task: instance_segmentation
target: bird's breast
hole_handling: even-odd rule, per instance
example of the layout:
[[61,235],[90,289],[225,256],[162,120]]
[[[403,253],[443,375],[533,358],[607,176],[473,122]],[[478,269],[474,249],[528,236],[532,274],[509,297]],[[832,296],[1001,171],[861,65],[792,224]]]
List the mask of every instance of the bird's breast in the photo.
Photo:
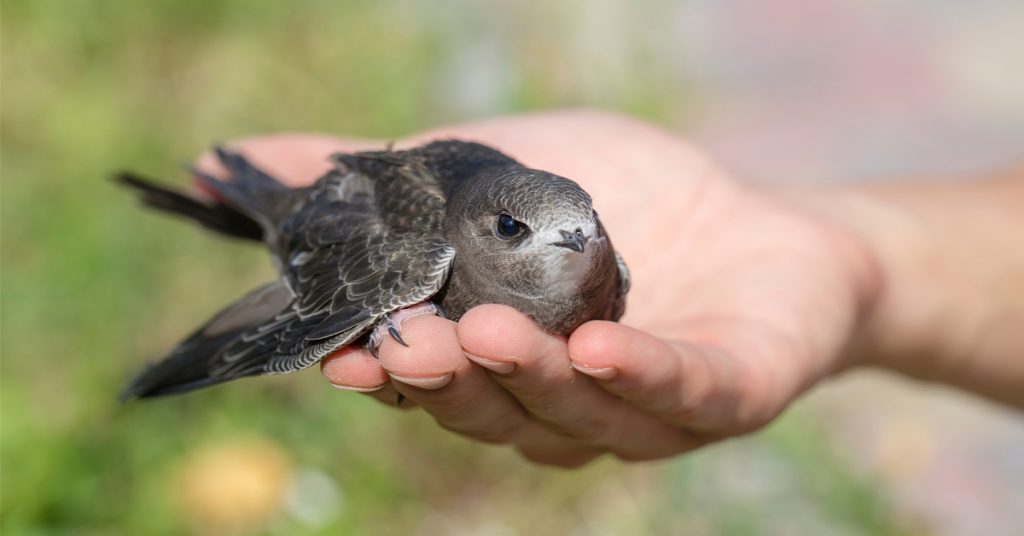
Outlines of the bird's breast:
[[478,305],[492,303],[508,305],[526,314],[549,332],[566,335],[583,322],[601,317],[616,297],[614,291],[617,273],[614,267],[614,258],[608,248],[589,249],[583,253],[568,251],[547,256],[543,259],[510,268],[510,273],[482,273],[464,259],[460,262],[457,255],[448,284],[438,295],[439,302],[451,320],[458,320],[468,310]]

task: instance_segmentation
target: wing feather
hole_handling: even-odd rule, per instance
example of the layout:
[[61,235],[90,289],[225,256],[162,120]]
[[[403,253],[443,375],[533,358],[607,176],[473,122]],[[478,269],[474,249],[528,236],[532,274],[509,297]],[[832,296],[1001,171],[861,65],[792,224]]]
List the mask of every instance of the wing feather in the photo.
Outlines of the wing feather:
[[283,325],[285,331],[267,330],[265,336],[278,337],[274,353],[262,368],[262,373],[286,372],[307,366],[364,335],[388,313],[426,300],[440,291],[447,279],[455,252],[442,233],[445,202],[436,177],[416,161],[399,157],[399,153],[384,152],[337,156],[342,167],[319,181],[310,193],[312,200],[281,227],[292,230],[280,236],[286,243],[279,255],[294,261],[284,265],[283,276],[295,293],[295,300],[291,307],[296,319]]
[[[444,287],[456,252],[442,235],[445,200],[436,177],[414,159],[400,157],[401,153],[385,152],[335,156],[339,168],[305,190],[310,198],[280,224],[270,248],[280,261],[281,281],[256,291],[210,320],[166,359],[152,367],[125,392],[127,397],[150,396],[182,392],[250,375],[284,373],[308,367],[330,353],[361,338],[388,313],[429,299]],[[246,162],[234,162],[252,175],[263,173]]]

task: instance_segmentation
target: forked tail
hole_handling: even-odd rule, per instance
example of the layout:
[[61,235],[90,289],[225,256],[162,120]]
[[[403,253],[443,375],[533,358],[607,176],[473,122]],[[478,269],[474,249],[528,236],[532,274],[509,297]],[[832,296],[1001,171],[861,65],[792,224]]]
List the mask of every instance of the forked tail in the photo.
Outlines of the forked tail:
[[247,159],[238,154],[215,148],[215,155],[230,174],[229,180],[223,181],[197,170],[192,170],[205,190],[213,195],[213,199],[207,201],[127,172],[118,174],[115,178],[119,182],[136,190],[144,204],[155,209],[192,219],[207,228],[229,236],[260,241],[275,223],[275,219],[289,188],[250,163]]
[[114,177],[118,182],[136,190],[142,202],[147,206],[161,211],[191,219],[206,228],[232,237],[260,241],[263,237],[263,229],[256,221],[237,210],[219,201],[203,201],[184,192],[160,185],[131,173],[123,172]]

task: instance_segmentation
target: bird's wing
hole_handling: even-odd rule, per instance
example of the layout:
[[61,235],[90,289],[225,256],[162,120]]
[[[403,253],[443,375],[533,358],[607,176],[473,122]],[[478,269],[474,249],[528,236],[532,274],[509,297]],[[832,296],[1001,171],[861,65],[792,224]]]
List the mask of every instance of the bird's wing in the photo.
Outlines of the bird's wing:
[[[322,178],[309,192],[309,202],[282,223],[274,250],[279,259],[282,277],[279,282],[259,290],[221,312],[177,348],[168,358],[148,369],[124,392],[130,397],[181,392],[245,376],[288,372],[303,369],[365,334],[388,313],[429,299],[444,286],[456,251],[442,235],[445,202],[435,180],[423,166],[395,157],[402,153],[371,153],[360,155],[338,155],[339,169]],[[256,310],[252,308],[267,289],[273,291],[269,303]]]
[[[283,325],[291,319],[286,314],[295,297],[282,279],[255,290],[222,310],[181,343],[165,358],[148,366],[137,375],[121,393],[120,398],[124,400],[185,392],[226,381],[247,374],[226,375],[220,372],[232,363],[225,358],[229,348],[237,347],[239,339],[280,319]],[[258,341],[253,341],[249,353],[254,358],[249,361],[250,365],[259,366],[259,356],[269,354],[259,350],[271,346],[269,337],[265,337]],[[272,328],[266,332],[279,330]]]
[[[304,368],[360,337],[390,312],[422,302],[437,293],[446,281],[455,251],[442,235],[445,202],[433,177],[420,164],[400,158],[401,153],[386,152],[336,156],[340,168],[321,179],[310,191],[310,201],[281,226],[279,253],[283,278],[296,297],[281,317],[242,337],[225,349],[224,363],[240,361],[236,356],[251,349],[253,344],[272,343],[273,348],[257,373],[282,373]],[[220,375],[240,372],[235,367],[225,366]]]
[[626,307],[626,298],[631,286],[631,276],[625,261],[616,250],[614,253],[617,272],[617,294],[612,308],[611,319],[617,321],[624,315]]

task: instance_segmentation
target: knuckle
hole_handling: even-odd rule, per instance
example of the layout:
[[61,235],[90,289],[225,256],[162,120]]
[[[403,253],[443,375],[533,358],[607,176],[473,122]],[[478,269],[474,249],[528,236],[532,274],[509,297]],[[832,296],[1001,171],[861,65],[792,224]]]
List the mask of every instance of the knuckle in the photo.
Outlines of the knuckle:
[[571,420],[571,423],[565,423],[545,422],[547,428],[551,429],[560,435],[589,444],[601,444],[608,433],[609,425],[604,419],[592,417],[582,417]]
[[612,449],[612,454],[621,461],[634,462],[656,460],[684,454],[695,450],[707,443],[699,440],[683,429],[675,429],[667,437],[663,437],[656,441],[647,442],[637,445],[632,448],[618,448]]
[[656,460],[672,454],[657,454],[650,452],[617,451],[612,451],[612,455],[617,459],[624,462],[638,462]]
[[705,385],[684,390],[680,392],[678,397],[673,402],[671,407],[662,413],[672,423],[683,423],[691,421],[703,413],[708,405],[713,395],[711,387],[705,383]]
[[565,469],[574,469],[582,467],[597,458],[597,454],[590,452],[586,452],[575,449],[535,449],[527,447],[518,447],[517,449],[522,456],[533,463],[541,465],[564,468]]
[[479,414],[480,410],[480,402],[455,393],[448,392],[443,390],[429,394],[429,406],[431,413],[441,416],[447,420],[458,422],[469,421],[475,415]]
[[667,420],[672,423],[684,423],[694,420],[701,412],[701,404],[692,404],[686,403],[673,408],[667,411],[664,415]]
[[518,436],[522,423],[517,423],[514,419],[507,419],[483,422],[453,422],[434,417],[439,426],[448,431],[471,438],[478,441],[491,444],[509,444]]
[[774,395],[779,389],[779,378],[770,367],[746,367],[742,372],[737,382],[737,388],[734,396],[737,401],[737,413],[738,421],[746,426],[757,427],[766,423],[781,410],[774,402]]

